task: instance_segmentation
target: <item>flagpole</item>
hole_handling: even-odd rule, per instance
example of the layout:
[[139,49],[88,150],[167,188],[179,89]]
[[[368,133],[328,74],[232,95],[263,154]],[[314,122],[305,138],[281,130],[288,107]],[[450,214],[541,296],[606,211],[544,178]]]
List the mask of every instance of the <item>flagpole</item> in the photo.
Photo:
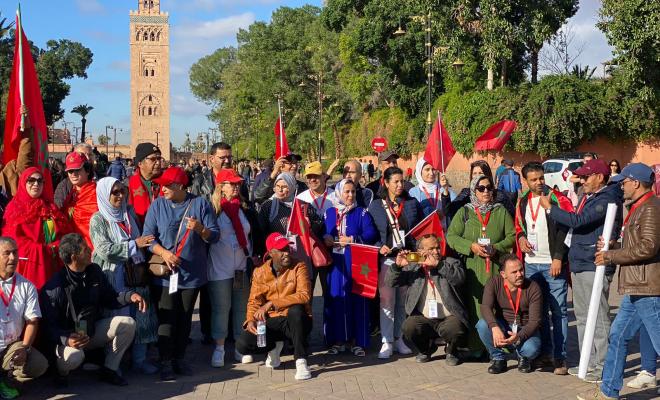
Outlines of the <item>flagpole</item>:
[[[16,13],[17,19],[17,29],[16,33],[18,36],[18,41],[19,69],[18,67],[19,73],[18,79],[19,87],[19,95],[22,108],[25,104],[24,99],[23,58],[23,44],[22,37],[23,37],[21,16],[20,7],[20,2]],[[25,131],[25,116],[22,111],[20,111],[21,117],[21,123],[20,127],[21,131]]]
[[433,212],[428,215],[421,221],[417,224],[411,229],[406,233],[404,235],[404,239],[419,226],[424,223],[427,219],[431,218],[435,212]]
[[443,141],[442,124],[440,110],[439,108],[437,111],[438,125],[438,126],[440,133],[440,145],[441,159],[442,173],[444,176],[445,172],[444,154],[443,145]]
[[281,109],[281,97],[279,96],[277,97],[278,107],[278,112],[280,128],[279,133],[280,137],[278,138],[280,149],[280,156],[286,156],[286,154],[284,154],[283,142],[282,138],[283,126],[284,126],[282,114]]

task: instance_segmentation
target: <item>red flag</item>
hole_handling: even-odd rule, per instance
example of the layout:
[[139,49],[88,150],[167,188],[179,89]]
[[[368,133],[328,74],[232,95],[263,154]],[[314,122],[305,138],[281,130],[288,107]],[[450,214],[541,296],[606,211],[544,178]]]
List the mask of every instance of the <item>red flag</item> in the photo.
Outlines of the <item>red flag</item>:
[[281,157],[286,156],[290,153],[286,137],[286,134],[281,122],[281,118],[278,118],[277,122],[274,129],[275,139],[275,158],[276,160]]
[[29,122],[33,132],[32,142],[34,165],[40,169],[44,177],[46,195],[52,200],[52,181],[48,165],[48,133],[44,113],[41,93],[30,44],[23,30],[19,8],[16,14],[15,49],[14,48],[13,66],[10,83],[5,124],[3,161],[5,165],[11,161],[17,159],[23,132],[27,121],[22,121],[21,106],[27,106]]
[[512,133],[517,128],[517,123],[512,120],[502,120],[492,125],[476,140],[474,150],[477,151],[485,151],[492,150],[501,151],[510,138]]
[[430,234],[434,235],[439,238],[442,257],[446,255],[446,240],[443,228],[439,216],[437,212],[432,212],[412,229],[409,231],[408,235],[412,235],[416,239]]
[[432,130],[428,140],[424,158],[434,168],[444,173],[450,161],[456,152],[451,140],[445,128],[439,112],[438,111],[438,116]]
[[308,221],[304,213],[299,199],[295,198],[288,225],[288,232],[298,235],[300,238],[304,249],[307,255],[311,257],[312,253],[312,248],[310,235],[311,231]]
[[378,284],[378,247],[355,244],[351,244],[351,257],[352,293],[371,299],[375,297]]

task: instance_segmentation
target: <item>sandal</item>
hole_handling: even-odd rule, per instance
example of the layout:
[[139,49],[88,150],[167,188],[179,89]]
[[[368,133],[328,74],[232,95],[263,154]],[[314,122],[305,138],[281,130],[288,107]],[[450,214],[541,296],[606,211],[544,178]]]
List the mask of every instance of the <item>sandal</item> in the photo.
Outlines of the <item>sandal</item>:
[[344,345],[340,345],[336,344],[334,345],[333,345],[327,350],[327,354],[330,355],[336,355],[346,350]]
[[353,346],[351,349],[352,354],[358,357],[364,357],[366,353],[365,354],[365,350],[362,347],[358,346]]

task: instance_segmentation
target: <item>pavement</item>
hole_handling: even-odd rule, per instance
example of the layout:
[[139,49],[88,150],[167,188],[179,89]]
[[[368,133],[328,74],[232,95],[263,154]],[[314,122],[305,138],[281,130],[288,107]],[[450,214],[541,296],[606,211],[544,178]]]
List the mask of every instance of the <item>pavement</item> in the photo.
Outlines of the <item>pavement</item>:
[[[194,367],[195,376],[181,377],[175,382],[160,382],[157,377],[134,374],[124,367],[129,386],[119,388],[99,382],[94,372],[80,370],[72,373],[68,389],[55,389],[50,377],[43,377],[25,387],[22,399],[62,399],[67,398],[103,400],[130,399],[140,400],[155,399],[325,399],[362,399],[366,400],[399,399],[505,399],[509,400],[560,399],[575,399],[577,394],[597,387],[570,376],[554,376],[551,370],[535,371],[528,374],[518,373],[515,361],[509,361],[509,371],[501,375],[487,374],[488,363],[465,363],[455,367],[446,366],[442,350],[438,351],[430,362],[423,364],[415,363],[414,355],[402,357],[396,355],[389,360],[378,360],[377,355],[380,344],[380,337],[374,337],[366,357],[359,358],[346,354],[333,356],[325,355],[322,343],[322,298],[320,294],[320,285],[316,285],[314,304],[314,329],[310,339],[312,354],[308,360],[312,373],[312,379],[300,382],[294,379],[295,363],[291,354],[283,355],[281,367],[274,370],[264,367],[264,356],[256,356],[253,364],[241,365],[233,362],[233,350],[228,343],[226,354],[226,365],[222,368],[210,368],[210,359],[214,347],[200,344],[198,316],[194,315],[193,334],[194,341],[188,348],[188,359]],[[579,358],[577,347],[577,335],[573,313],[569,309],[569,366],[576,365]],[[639,369],[639,353],[636,343],[631,346],[626,367],[625,382],[633,378]],[[621,399],[659,399],[660,395],[655,389],[636,391],[624,387]],[[612,317],[615,313],[621,298],[616,293],[614,280],[610,299]]]

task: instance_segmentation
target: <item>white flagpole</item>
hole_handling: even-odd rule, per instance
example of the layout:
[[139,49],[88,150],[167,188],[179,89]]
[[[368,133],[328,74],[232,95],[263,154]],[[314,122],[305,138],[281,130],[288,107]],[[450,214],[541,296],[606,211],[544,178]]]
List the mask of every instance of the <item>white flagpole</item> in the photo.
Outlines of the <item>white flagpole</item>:
[[[18,36],[18,44],[19,74],[18,78],[19,88],[19,94],[21,103],[21,107],[25,105],[24,98],[24,89],[23,66],[23,43],[22,39],[23,35],[22,28],[22,24],[20,8],[20,3],[16,12],[17,18],[17,28],[16,33]],[[25,131],[25,116],[21,111],[21,123],[20,127],[21,131]]]
[[442,127],[441,122],[441,118],[440,109],[438,109],[437,112],[437,120],[438,126],[440,133],[440,145],[441,159],[442,173],[444,176],[445,172],[444,155],[443,144]]

